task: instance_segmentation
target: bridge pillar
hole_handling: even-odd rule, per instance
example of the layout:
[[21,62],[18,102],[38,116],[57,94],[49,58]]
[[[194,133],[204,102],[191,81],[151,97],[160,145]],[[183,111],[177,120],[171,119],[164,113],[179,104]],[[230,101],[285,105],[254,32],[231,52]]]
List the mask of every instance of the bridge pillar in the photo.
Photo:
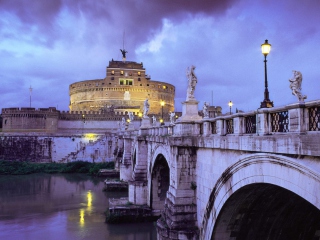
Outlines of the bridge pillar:
[[196,148],[192,147],[176,147],[174,155],[175,160],[171,163],[170,170],[170,185],[165,202],[165,207],[161,217],[157,222],[157,235],[159,240],[170,239],[199,239],[199,235],[196,216],[197,212],[196,199],[196,185],[195,181],[196,177]]
[[134,169],[132,175],[132,179],[129,183],[129,201],[135,204],[141,205],[143,204],[147,204],[147,194],[148,190],[147,185],[147,159],[148,153],[147,148],[147,142],[143,140],[138,140],[137,143],[137,153],[136,151],[135,156]]
[[211,123],[208,121],[204,121],[202,126],[203,130],[202,133],[203,131],[203,136],[207,136],[211,135]]
[[263,111],[262,109],[262,112],[257,112],[257,134],[260,135],[266,135],[270,134],[271,130],[270,128],[271,126],[270,122],[271,120],[270,114],[269,114],[268,110]]
[[308,126],[307,122],[308,118],[308,113],[305,107],[305,104],[299,103],[296,104],[288,105],[289,108],[293,108],[288,110],[289,120],[289,131],[292,132],[305,133],[307,130],[307,126]]
[[132,166],[131,157],[132,139],[127,137],[123,137],[124,146],[123,147],[124,151],[123,152],[122,162],[120,166],[120,179],[126,181],[128,181],[132,179]]

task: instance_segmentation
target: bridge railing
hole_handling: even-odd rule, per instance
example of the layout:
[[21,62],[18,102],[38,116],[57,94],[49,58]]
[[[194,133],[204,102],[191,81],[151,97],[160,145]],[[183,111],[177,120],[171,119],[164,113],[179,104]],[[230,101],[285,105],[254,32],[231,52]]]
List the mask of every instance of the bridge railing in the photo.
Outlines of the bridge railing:
[[320,131],[320,101],[311,101],[313,102],[291,104],[283,107],[258,109],[258,110],[245,113],[239,113],[231,115],[221,116],[210,119],[203,119],[200,132],[200,135],[225,135],[232,134],[236,135],[253,134],[264,135],[271,134],[300,133]]
[[194,122],[179,122],[174,125],[153,126],[145,130],[143,135],[160,136],[185,135],[200,135],[204,136],[217,135],[248,135],[252,134],[261,135],[278,134],[315,132],[320,131],[320,101],[311,101],[313,102],[291,104],[282,107],[258,109],[254,111],[243,113],[238,113],[230,115],[221,116],[214,118],[203,119],[202,121]]

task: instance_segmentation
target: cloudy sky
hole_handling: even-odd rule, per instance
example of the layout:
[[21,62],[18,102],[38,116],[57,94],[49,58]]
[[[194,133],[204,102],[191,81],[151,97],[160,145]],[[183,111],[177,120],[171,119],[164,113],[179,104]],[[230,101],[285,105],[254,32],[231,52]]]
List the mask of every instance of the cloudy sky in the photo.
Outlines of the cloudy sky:
[[198,78],[195,94],[201,109],[204,101],[217,106],[222,106],[224,112],[228,111],[228,101],[233,101],[234,107],[245,111],[257,109],[263,99],[264,85],[264,58],[259,47],[267,38],[272,46],[268,59],[268,75],[270,98],[277,107],[298,101],[291,93],[288,79],[292,77],[292,70],[301,71],[303,75],[302,92],[308,96],[308,101],[320,99],[320,0],[236,0],[101,0],[97,1],[87,0],[0,0],[0,107],[29,107],[29,87],[32,86],[32,106],[37,108],[53,106],[61,110],[68,110],[69,99],[68,90],[69,84],[78,81],[105,77],[105,69],[110,59],[121,60],[121,53],[119,49],[123,47],[123,35],[125,31],[125,47],[128,52],[126,60],[142,62],[153,80],[168,82],[176,86],[176,110],[181,110],[181,102],[185,100],[187,87],[186,68],[192,64],[196,66],[195,72]]

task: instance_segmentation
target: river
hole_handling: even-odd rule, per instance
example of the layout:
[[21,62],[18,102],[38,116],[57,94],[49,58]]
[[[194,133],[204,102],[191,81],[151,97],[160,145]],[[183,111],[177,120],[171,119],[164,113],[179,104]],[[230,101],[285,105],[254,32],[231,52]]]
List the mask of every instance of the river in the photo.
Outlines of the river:
[[0,239],[19,240],[36,240],[40,239],[49,240],[70,240],[91,239],[98,240],[102,239],[119,240],[148,240],[156,239],[156,231],[154,223],[139,223],[114,225],[105,223],[104,211],[108,208],[108,198],[114,198],[123,197],[127,195],[126,193],[107,193],[102,191],[104,184],[102,179],[79,174],[30,174],[32,175],[12,176],[8,176],[0,175]]

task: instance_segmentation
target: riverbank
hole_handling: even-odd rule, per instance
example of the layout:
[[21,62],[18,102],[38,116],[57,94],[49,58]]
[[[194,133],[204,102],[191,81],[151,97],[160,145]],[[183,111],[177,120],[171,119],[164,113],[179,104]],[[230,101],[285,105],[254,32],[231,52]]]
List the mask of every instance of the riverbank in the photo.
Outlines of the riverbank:
[[0,163],[0,175],[22,175],[36,173],[81,173],[93,175],[97,175],[100,169],[114,169],[114,162],[94,163],[86,162],[82,161],[78,161],[67,163],[33,163],[27,162],[5,161],[3,159]]

